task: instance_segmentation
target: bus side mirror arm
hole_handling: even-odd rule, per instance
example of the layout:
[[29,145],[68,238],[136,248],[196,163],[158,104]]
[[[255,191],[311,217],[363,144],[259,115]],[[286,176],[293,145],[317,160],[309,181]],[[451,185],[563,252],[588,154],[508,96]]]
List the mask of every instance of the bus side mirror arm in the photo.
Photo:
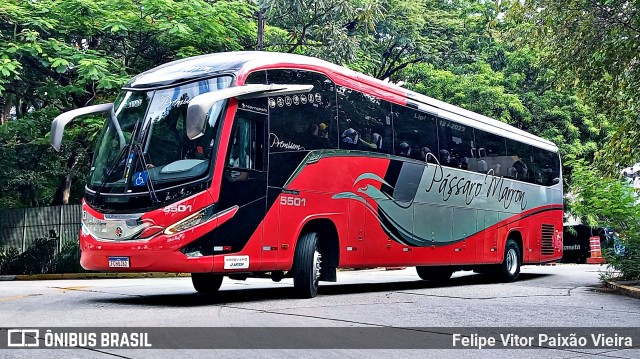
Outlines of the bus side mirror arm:
[[77,117],[90,114],[104,112],[113,112],[113,103],[105,104],[95,105],[72,110],[61,114],[55,118],[52,122],[50,137],[50,143],[55,150],[59,152],[60,150],[64,129],[67,124]]
[[205,93],[197,96],[190,100],[187,110],[186,125],[187,136],[191,140],[195,139],[203,135],[208,117],[210,111],[216,103],[230,98],[245,99],[259,98],[273,96],[308,92],[313,89],[313,85],[280,85],[276,84],[266,85],[257,84],[232,87],[217,91]]

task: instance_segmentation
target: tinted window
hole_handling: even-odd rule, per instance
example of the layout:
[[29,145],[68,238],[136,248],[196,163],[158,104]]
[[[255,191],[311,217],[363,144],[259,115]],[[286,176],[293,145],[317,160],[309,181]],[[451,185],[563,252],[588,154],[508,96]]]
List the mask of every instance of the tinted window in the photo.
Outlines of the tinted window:
[[245,84],[266,84],[266,71],[258,71],[252,73],[248,75],[245,81]]
[[548,186],[552,185],[559,182],[560,172],[560,166],[558,154],[534,147],[532,147],[533,157],[532,169],[535,183]]
[[395,154],[401,156],[407,157],[429,162],[435,162],[437,157],[438,147],[436,120],[435,116],[406,107],[393,105],[393,109],[394,117],[393,117],[395,133]]
[[266,116],[253,112],[239,109],[234,120],[227,158],[227,166],[234,168],[260,170],[264,170],[264,122]]
[[340,143],[338,147],[346,149],[355,149],[388,153],[392,153],[392,134],[391,103],[359,92],[345,87],[338,87]]
[[468,169],[469,158],[473,157],[473,153],[472,148],[475,148],[473,128],[458,123],[444,118],[437,118],[438,125],[439,151],[438,156],[441,165],[446,166],[464,169]]
[[[266,115],[268,112],[268,102],[266,98],[257,98],[255,99],[248,99],[240,100],[238,104],[238,109],[241,109],[258,113]],[[248,75],[245,81],[245,84],[266,84],[266,71],[258,71]]]
[[508,139],[506,140],[507,146],[507,155],[510,161],[508,164],[507,170],[505,176],[509,178],[532,183],[535,183],[533,172],[530,170],[534,161],[532,152],[532,148],[530,145]]
[[268,83],[281,84],[309,84],[314,86],[312,90],[307,93],[269,97],[268,102],[270,114],[270,129],[269,140],[270,150],[275,152],[284,151],[307,150],[330,148],[337,148],[338,132],[336,121],[335,87],[332,81],[322,74],[296,70],[268,70],[267,75]]
[[470,169],[476,172],[485,173],[490,173],[497,176],[504,176],[506,169],[512,162],[507,157],[506,146],[505,139],[501,136],[479,130],[474,130],[474,133],[476,141],[476,148],[474,152],[477,160],[470,162]]

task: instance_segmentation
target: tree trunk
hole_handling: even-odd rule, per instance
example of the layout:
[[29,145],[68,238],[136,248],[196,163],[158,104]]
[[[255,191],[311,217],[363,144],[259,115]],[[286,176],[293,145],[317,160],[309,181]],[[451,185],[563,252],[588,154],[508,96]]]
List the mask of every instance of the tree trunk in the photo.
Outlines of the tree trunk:
[[0,125],[4,125],[5,124],[9,121],[11,109],[12,109],[15,97],[15,95],[11,94],[7,94],[4,98],[4,105],[2,111],[0,115]]
[[77,163],[77,154],[74,150],[71,155],[67,163],[68,172],[65,178],[64,185],[62,193],[62,205],[68,205],[70,196],[72,181],[72,171]]

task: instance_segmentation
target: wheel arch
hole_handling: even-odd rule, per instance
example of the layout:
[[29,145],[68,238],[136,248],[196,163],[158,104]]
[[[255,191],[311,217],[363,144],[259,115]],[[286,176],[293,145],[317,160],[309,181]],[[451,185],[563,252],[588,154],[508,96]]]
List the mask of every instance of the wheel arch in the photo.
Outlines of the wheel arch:
[[523,238],[520,228],[515,228],[517,229],[511,229],[507,235],[506,239],[505,240],[505,246],[503,247],[506,251],[506,242],[510,239],[514,241],[518,245],[519,249],[520,264],[524,262],[524,253],[525,251]]
[[323,260],[323,264],[332,267],[337,268],[340,262],[339,237],[337,228],[335,224],[331,219],[324,217],[314,217],[309,219],[303,223],[302,227],[299,232],[298,237],[299,238],[308,233],[312,232],[316,232],[319,238],[318,245],[318,249],[322,255]]

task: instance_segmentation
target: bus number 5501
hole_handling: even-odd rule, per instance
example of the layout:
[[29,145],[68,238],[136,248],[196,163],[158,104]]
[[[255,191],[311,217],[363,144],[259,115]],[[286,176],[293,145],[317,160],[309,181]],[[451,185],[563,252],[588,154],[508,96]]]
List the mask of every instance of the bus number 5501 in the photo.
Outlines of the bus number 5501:
[[281,205],[286,206],[306,206],[306,199],[304,198],[286,196],[282,196],[280,202]]

